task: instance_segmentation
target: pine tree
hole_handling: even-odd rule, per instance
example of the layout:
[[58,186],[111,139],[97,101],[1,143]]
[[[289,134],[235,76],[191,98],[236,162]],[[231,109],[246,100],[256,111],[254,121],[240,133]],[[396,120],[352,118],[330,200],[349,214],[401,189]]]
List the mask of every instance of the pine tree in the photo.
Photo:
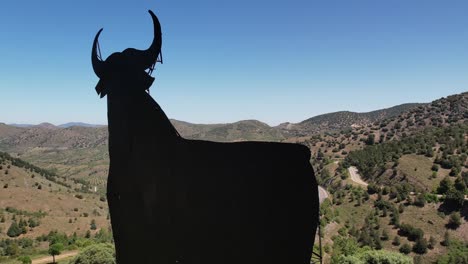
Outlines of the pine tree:
[[460,175],[455,181],[454,187],[459,191],[463,192],[464,194],[466,191],[467,187],[464,181]]
[[22,230],[21,229],[18,225],[16,221],[13,221],[9,228],[7,232],[7,235],[10,237],[16,237],[22,234]]
[[421,254],[425,254],[427,251],[427,246],[428,248],[427,241],[425,238],[420,238],[418,239],[417,239],[415,244],[413,246],[413,251],[416,253]]
[[419,207],[424,207],[426,202],[425,197],[426,196],[422,193],[417,196],[415,201],[414,204],[415,205]]
[[408,244],[407,243],[403,244],[400,248],[399,251],[404,254],[409,254],[411,251],[411,246]]
[[96,230],[97,228],[96,223],[94,219],[93,218],[90,225],[90,229],[92,230]]
[[446,176],[439,184],[439,187],[437,189],[437,193],[442,194],[446,194],[453,186],[453,184],[450,179]]
[[459,212],[454,212],[450,214],[449,221],[447,225],[447,227],[454,229],[457,229],[461,224],[461,217]]

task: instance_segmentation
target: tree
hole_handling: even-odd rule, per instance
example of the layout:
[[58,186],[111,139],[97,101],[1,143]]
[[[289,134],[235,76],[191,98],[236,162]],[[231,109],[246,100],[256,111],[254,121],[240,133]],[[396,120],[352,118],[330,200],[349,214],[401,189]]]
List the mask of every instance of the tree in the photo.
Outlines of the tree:
[[416,198],[414,202],[414,206],[415,205],[419,207],[424,207],[426,202],[424,193],[420,193],[422,194],[419,194]]
[[387,207],[383,207],[383,212],[382,217],[386,217],[388,213],[387,211]]
[[30,218],[28,221],[28,225],[31,229],[32,228],[39,226],[40,224],[39,220],[36,218]]
[[452,188],[450,189],[449,189],[446,195],[444,203],[446,206],[454,208],[456,210],[461,209],[464,203],[464,193],[460,191],[455,189],[456,188]]
[[427,251],[427,240],[424,238],[420,238],[418,239],[417,239],[415,244],[413,246],[413,251],[416,253],[421,254],[425,254]]
[[21,230],[21,234],[26,234],[27,232],[27,226],[28,226],[26,221],[25,220],[21,218],[18,224],[18,226]]
[[465,183],[465,182],[461,176],[459,176],[455,181],[454,188],[455,186],[455,189],[463,193],[465,193],[467,188],[466,184]]
[[19,254],[20,250],[18,244],[15,242],[10,243],[8,246],[7,246],[5,251],[6,255],[13,256],[17,256]]
[[376,235],[374,237],[374,248],[378,250],[382,249],[383,247],[382,242],[380,237],[376,232]]
[[408,240],[413,241],[417,241],[418,239],[422,239],[424,236],[424,232],[422,229],[418,228],[416,228],[408,224],[403,223],[398,227],[400,227],[399,234],[403,235],[408,237]]
[[394,227],[398,227],[400,224],[399,211],[396,209],[394,209],[392,215],[391,214],[390,224],[396,226]]
[[449,220],[447,226],[448,227],[452,229],[457,229],[461,224],[461,217],[459,212],[454,212],[450,214]]
[[452,190],[453,185],[452,181],[447,177],[446,177],[439,183],[439,187],[437,189],[437,193],[442,194],[446,194],[451,188]]
[[95,219],[92,219],[90,226],[91,231],[92,230],[96,230],[97,228]]
[[400,252],[404,254],[409,254],[411,251],[411,246],[408,244],[406,243],[402,245],[399,249]]
[[53,258],[53,263],[57,263],[55,261],[55,257],[56,255],[60,255],[62,250],[63,250],[63,244],[61,243],[57,243],[49,245],[49,249],[48,252]]
[[428,148],[426,151],[426,152],[425,156],[428,157],[433,157],[434,155],[434,150],[433,152],[432,148]]
[[451,172],[450,170],[449,175],[454,177],[458,175],[460,173],[460,169],[457,167],[452,167]]
[[16,237],[22,234],[22,230],[19,226],[16,221],[13,221],[8,230],[7,231],[7,235],[10,237]]
[[437,264],[467,263],[468,263],[468,248],[465,243],[454,241],[450,246],[447,254],[446,254],[442,256],[437,260]]
[[370,194],[372,194],[380,192],[380,188],[377,184],[371,183],[369,184],[368,184],[367,188],[367,192]]
[[393,240],[392,244],[396,246],[399,246],[400,244],[400,239],[398,235],[396,235]]
[[449,246],[451,244],[451,240],[450,235],[447,229],[444,235],[444,240],[440,243],[444,246]]
[[375,141],[375,134],[369,134],[369,135],[365,142],[367,145],[374,145]]

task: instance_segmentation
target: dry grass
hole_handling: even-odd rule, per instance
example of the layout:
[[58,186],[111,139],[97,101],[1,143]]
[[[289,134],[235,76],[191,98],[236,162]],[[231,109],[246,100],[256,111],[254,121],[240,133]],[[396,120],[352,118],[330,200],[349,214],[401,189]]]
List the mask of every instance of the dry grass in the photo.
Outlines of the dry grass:
[[[31,179],[31,173],[17,167],[11,165],[8,175],[4,175],[4,170],[0,172],[0,208],[3,209],[9,207],[30,212],[36,212],[41,211],[46,213],[45,217],[40,219],[41,224],[22,236],[29,237],[34,237],[48,233],[52,230],[56,230],[70,234],[77,231],[77,234],[84,234],[90,227],[91,220],[95,219],[98,228],[107,228],[111,225],[107,219],[108,212],[107,203],[100,201],[98,195],[91,193],[88,194],[78,193],[83,195],[83,199],[75,198],[76,192],[63,186],[57,184],[37,175]],[[13,214],[5,211],[3,212],[6,218],[6,223],[0,223],[0,228],[4,230],[0,235],[0,238],[6,238],[6,232],[12,221]],[[43,187],[39,190],[35,185],[36,182]],[[18,221],[22,217],[18,215],[16,217]],[[8,188],[3,188],[5,184],[8,184]],[[23,218],[27,220],[28,216]],[[77,208],[78,211],[73,210]],[[71,218],[72,223],[69,222]]]
[[429,192],[435,189],[443,178],[440,174],[436,179],[431,179],[432,172],[431,168],[433,164],[433,159],[420,155],[409,154],[411,155],[403,155],[399,160],[399,164],[397,168],[403,175],[407,175],[409,181],[414,184],[424,189]]

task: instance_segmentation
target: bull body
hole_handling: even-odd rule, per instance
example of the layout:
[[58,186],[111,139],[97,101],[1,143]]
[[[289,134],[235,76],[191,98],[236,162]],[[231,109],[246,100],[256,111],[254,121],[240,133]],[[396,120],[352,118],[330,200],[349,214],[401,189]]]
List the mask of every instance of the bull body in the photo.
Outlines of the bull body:
[[95,89],[102,97],[107,95],[110,163],[107,190],[108,201],[118,263],[195,264],[304,264],[309,263],[318,219],[318,191],[313,170],[309,162],[310,152],[307,147],[296,144],[257,142],[220,143],[184,139],[177,132],[160,107],[147,92],[154,79],[144,71],[154,66],[161,51],[161,29],[157,17],[150,11],[153,20],[155,37],[150,47],[144,51],[132,49],[112,54],[103,62],[98,54],[98,38],[102,28],[94,39],[92,54],[93,69],[100,79]]
[[108,94],[109,142],[111,164],[108,183],[108,198],[117,253],[119,263],[181,263],[309,263],[318,216],[318,194],[314,174],[309,162],[310,152],[307,147],[296,144],[261,142],[220,143],[197,140],[187,140],[180,137],[157,103],[144,90],[134,94],[120,95]]

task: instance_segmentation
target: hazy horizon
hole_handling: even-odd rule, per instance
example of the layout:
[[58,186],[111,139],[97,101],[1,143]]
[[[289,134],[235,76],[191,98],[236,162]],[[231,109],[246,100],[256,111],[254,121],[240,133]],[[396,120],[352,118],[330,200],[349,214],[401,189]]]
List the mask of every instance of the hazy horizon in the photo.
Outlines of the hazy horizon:
[[[424,104],[425,103],[429,103],[432,101],[442,98],[442,97],[434,99],[428,102],[409,102],[371,110],[369,111],[361,112],[344,109],[331,112],[317,114],[295,122],[289,121],[288,120],[275,124],[271,124],[261,120],[253,118],[251,119],[246,119],[236,120],[228,122],[208,123],[199,123],[193,122],[189,120],[183,120],[169,117],[170,119],[174,119],[178,121],[186,122],[194,124],[204,125],[219,124],[235,123],[236,122],[250,120],[256,120],[267,124],[272,127],[277,126],[283,123],[298,123],[307,119],[319,116],[337,112],[346,111],[360,113],[366,113],[390,108],[401,105],[407,104],[420,103]],[[75,120],[59,123],[50,122],[46,120],[37,123],[17,122],[4,122],[0,119],[0,123],[4,123],[8,125],[19,126],[30,126],[39,125],[45,123],[51,124],[55,126],[59,126],[66,125],[72,123],[82,123],[87,125],[98,126],[107,126],[107,119],[105,123],[92,123],[78,120],[78,121]],[[450,96],[453,94],[442,96],[445,97]]]

